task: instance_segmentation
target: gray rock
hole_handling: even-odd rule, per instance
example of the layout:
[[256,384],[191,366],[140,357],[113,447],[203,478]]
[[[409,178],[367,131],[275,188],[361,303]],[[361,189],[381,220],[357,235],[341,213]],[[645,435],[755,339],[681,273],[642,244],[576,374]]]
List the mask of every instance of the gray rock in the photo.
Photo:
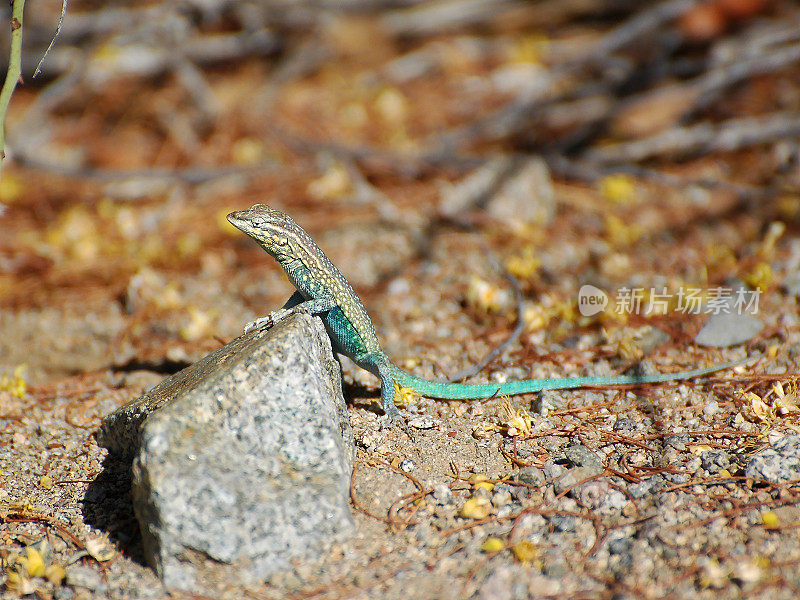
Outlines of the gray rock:
[[546,478],[544,473],[540,468],[530,467],[523,467],[512,473],[511,479],[516,482],[521,483],[526,485],[511,486],[510,492],[513,498],[518,502],[523,503],[538,494],[536,488],[540,487],[544,482]]
[[437,504],[442,505],[447,505],[453,503],[453,495],[452,491],[449,486],[443,483],[439,483],[434,486],[433,491],[433,497]]
[[83,588],[103,594],[107,589],[107,585],[103,581],[101,574],[99,570],[91,566],[80,564],[73,564],[66,567],[65,572],[66,573],[65,580],[66,584],[70,586]]
[[747,299],[752,292],[742,287],[733,290],[733,295],[720,301],[714,308],[716,312],[712,315],[694,339],[697,344],[712,347],[727,347],[741,344],[755,337],[764,328],[764,323],[754,316],[746,311],[747,303],[742,305],[737,299],[737,294],[745,294]]
[[533,486],[539,486],[544,482],[546,477],[544,473],[541,469],[534,467],[523,467],[512,473],[512,480],[518,482]]
[[547,521],[551,524],[556,532],[571,532],[576,530],[578,526],[578,522],[577,518],[569,515],[563,515],[555,514],[547,517]]
[[582,482],[596,475],[593,471],[585,467],[575,467],[570,469],[560,477],[554,481],[554,489],[556,494],[560,494],[570,488],[573,488]]
[[604,468],[602,460],[597,455],[584,445],[580,444],[576,444],[565,449],[565,454],[568,460],[574,465],[580,467],[584,467],[594,475],[603,472]]
[[548,480],[554,480],[562,476],[567,471],[566,467],[555,462],[552,459],[545,462],[542,469],[545,477]]
[[636,422],[629,418],[618,418],[615,422],[613,427],[614,431],[635,431],[637,428]]
[[65,586],[58,586],[54,591],[53,596],[54,600],[71,600],[75,597],[75,593],[72,588]]
[[552,222],[555,214],[555,194],[552,179],[546,163],[541,158],[535,157],[527,160],[519,166],[517,170],[510,175],[498,192],[491,197],[487,206],[488,213],[493,217],[518,227],[520,223],[533,223],[541,226],[545,226]]
[[645,497],[658,491],[664,487],[664,480],[662,476],[657,474],[647,479],[645,479],[628,487],[628,492],[633,499],[640,499]]
[[776,442],[773,446],[755,454],[748,459],[745,469],[745,474],[747,478],[763,480],[776,484],[791,480],[800,479],[800,435],[793,434],[785,436]]
[[633,545],[633,541],[629,536],[622,533],[615,533],[616,534],[610,536],[607,545],[610,554],[618,554],[629,553]]
[[547,417],[552,411],[557,410],[562,407],[562,401],[558,391],[550,390],[544,390],[537,394],[532,402],[532,410],[540,414],[544,417]]
[[718,473],[723,469],[727,469],[731,464],[730,456],[725,450],[713,450],[709,451],[703,451],[700,456],[702,467],[710,473],[714,474]]
[[673,448],[678,451],[682,452],[686,450],[686,444],[691,442],[691,437],[687,435],[682,434],[673,435],[665,438],[664,447]]
[[598,512],[602,514],[609,514],[618,511],[628,504],[629,500],[623,493],[613,487],[606,481],[595,480],[580,485],[573,489],[572,494],[585,506],[594,512]]
[[320,319],[306,315],[292,315],[269,329],[255,329],[180,372],[105,420],[99,437],[108,448],[130,455],[140,446],[132,467],[134,508],[141,527],[146,557],[169,588],[209,591],[216,580],[248,582],[267,578],[295,561],[321,554],[335,541],[349,537],[355,530],[349,506],[349,484],[354,456],[354,442],[341,389],[341,374]]

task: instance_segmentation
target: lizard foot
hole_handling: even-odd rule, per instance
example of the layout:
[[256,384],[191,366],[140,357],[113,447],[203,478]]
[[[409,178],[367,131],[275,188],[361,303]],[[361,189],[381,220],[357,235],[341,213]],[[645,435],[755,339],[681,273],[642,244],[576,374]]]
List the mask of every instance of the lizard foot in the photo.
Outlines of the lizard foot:
[[385,415],[379,419],[381,429],[391,429],[397,427],[407,435],[413,443],[415,441],[415,437],[410,426],[406,418],[399,410],[396,409]]
[[294,312],[290,309],[285,309],[281,308],[281,309],[271,312],[266,316],[254,320],[246,324],[244,330],[245,334],[254,329],[270,328],[278,322]]

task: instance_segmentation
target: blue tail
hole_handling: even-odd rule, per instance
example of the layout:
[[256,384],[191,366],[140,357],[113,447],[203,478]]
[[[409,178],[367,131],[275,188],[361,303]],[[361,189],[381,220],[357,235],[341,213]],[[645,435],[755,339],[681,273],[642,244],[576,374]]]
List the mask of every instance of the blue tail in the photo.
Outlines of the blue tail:
[[425,397],[455,400],[468,400],[489,398],[496,395],[515,395],[546,390],[572,389],[576,388],[606,385],[630,385],[656,383],[690,379],[700,377],[741,364],[750,358],[718,364],[711,367],[675,373],[645,376],[578,377],[532,380],[521,380],[504,383],[470,384],[463,384],[433,381],[417,377],[392,364],[390,368],[394,379],[401,386],[410,388]]

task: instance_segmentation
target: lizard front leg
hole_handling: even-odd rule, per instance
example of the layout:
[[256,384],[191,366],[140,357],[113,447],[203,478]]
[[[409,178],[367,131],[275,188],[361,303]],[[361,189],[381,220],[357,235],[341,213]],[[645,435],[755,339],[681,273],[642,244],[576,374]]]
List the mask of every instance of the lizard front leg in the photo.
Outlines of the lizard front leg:
[[244,331],[246,333],[253,329],[264,327],[271,327],[276,323],[294,313],[318,314],[332,309],[337,305],[336,301],[331,297],[323,297],[306,300],[299,291],[295,291],[286,302],[282,308],[271,312],[267,315],[254,320],[246,324]]

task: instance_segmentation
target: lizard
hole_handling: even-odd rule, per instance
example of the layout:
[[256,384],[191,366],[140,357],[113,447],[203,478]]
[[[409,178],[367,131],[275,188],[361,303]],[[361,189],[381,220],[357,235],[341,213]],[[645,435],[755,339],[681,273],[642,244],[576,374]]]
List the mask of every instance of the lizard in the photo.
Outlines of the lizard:
[[515,380],[504,383],[463,383],[439,382],[418,377],[393,364],[382,348],[371,320],[360,298],[347,280],[307,233],[287,214],[263,204],[257,204],[249,209],[227,214],[228,221],[254,240],[276,260],[296,289],[281,309],[250,324],[272,323],[294,312],[302,312],[320,316],[336,352],[347,356],[359,366],[381,379],[381,407],[391,422],[405,422],[394,402],[395,384],[408,388],[425,397],[452,400],[473,400],[490,398],[496,395],[516,395],[547,390],[575,389],[587,386],[649,384],[697,378],[740,364],[742,360],[717,364],[710,367],[667,374],[600,376]]

